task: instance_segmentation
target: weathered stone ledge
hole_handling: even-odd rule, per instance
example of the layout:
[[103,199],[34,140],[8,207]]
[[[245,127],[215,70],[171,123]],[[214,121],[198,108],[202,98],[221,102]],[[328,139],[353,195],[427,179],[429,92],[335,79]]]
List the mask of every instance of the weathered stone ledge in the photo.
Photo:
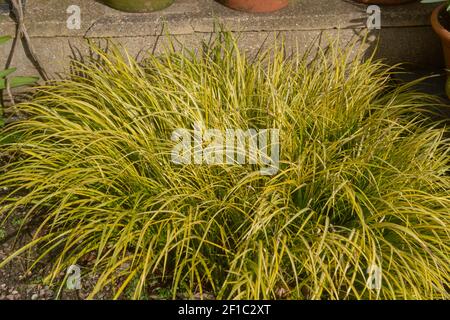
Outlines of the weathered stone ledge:
[[[349,0],[292,0],[287,8],[272,14],[248,14],[231,10],[212,0],[177,0],[174,5],[160,12],[141,14],[122,13],[91,0],[28,0],[26,8],[26,25],[37,53],[45,68],[53,75],[67,70],[69,58],[72,54],[71,47],[85,48],[84,39],[101,38],[113,38],[125,45],[131,53],[137,53],[143,50],[161,47],[167,32],[189,47],[197,47],[201,41],[210,35],[219,22],[229,30],[241,32],[241,45],[245,48],[251,50],[259,48],[269,37],[284,36],[288,47],[306,49],[318,38],[333,38],[338,36],[343,45],[355,37],[362,38],[366,31],[367,7]],[[443,65],[439,41],[431,29],[429,19],[433,6],[414,3],[402,6],[382,7],[381,16],[382,29],[371,32],[379,37],[379,43],[373,36],[365,46],[369,53],[378,44],[378,56],[384,58],[389,63],[405,62],[417,67],[439,68]],[[72,5],[77,5],[81,10],[81,28],[77,30],[67,28],[67,8]],[[18,51],[13,64],[19,66],[19,72],[28,74],[36,72],[23,51]],[[8,15],[0,15],[0,34],[14,34],[15,25]],[[0,63],[4,64],[9,47],[4,45],[0,50]]]

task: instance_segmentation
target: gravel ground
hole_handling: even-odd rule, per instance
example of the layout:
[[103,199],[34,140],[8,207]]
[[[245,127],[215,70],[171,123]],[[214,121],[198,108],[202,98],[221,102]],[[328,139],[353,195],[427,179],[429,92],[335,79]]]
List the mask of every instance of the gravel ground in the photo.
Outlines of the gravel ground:
[[[87,298],[88,294],[95,284],[96,280],[96,276],[87,276],[82,278],[82,290],[69,290],[64,285],[60,291],[60,285],[64,279],[65,274],[61,273],[55,285],[51,286],[46,285],[43,280],[49,269],[50,264],[41,263],[30,271],[28,271],[32,261],[32,257],[37,255],[34,250],[30,253],[25,253],[14,259],[6,266],[0,270],[0,300],[51,300],[55,299],[72,300],[79,300]],[[16,250],[30,239],[32,232],[21,232],[20,237],[11,237],[6,239],[0,240],[0,261],[1,261]],[[112,296],[110,290],[106,289],[99,293],[96,299],[110,299]],[[11,230],[11,225],[0,229],[7,232]],[[0,235],[5,233],[0,231]]]
[[[18,300],[22,299],[39,300],[46,300],[55,298],[53,289],[43,284],[42,280],[45,266],[38,266],[33,272],[29,272],[28,268],[30,264],[30,257],[26,253],[17,258],[0,270],[0,300]],[[16,237],[15,231],[23,216],[23,212],[17,212],[14,216],[10,218],[4,226],[0,228],[0,262],[31,238],[31,232],[28,230],[20,233],[20,236]]]

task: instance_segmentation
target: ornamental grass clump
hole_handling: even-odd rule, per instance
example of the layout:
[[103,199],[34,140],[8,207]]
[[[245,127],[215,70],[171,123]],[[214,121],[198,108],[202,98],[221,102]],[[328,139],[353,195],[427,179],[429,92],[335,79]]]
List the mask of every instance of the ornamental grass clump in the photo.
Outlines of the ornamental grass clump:
[[[248,299],[416,299],[449,298],[449,245],[450,191],[448,130],[441,124],[430,124],[425,112],[437,103],[435,98],[412,90],[413,84],[399,84],[392,80],[393,69],[371,59],[364,59],[352,49],[342,50],[333,45],[319,52],[313,60],[295,53],[288,55],[280,44],[254,57],[239,50],[236,40],[227,32],[197,51],[167,49],[161,56],[150,55],[138,63],[123,50],[113,46],[106,52],[93,46],[95,57],[75,64],[70,78],[40,87],[32,99],[16,107],[27,118],[11,124],[4,131],[2,150],[10,159],[1,169],[0,186],[9,192],[0,199],[1,218],[7,219],[19,208],[27,213],[23,223],[35,226],[34,239],[0,263],[0,267],[30,250],[38,253],[31,268],[43,261],[50,266],[45,282],[55,284],[71,265],[81,265],[83,274],[94,273],[98,279],[90,294],[92,299],[106,286],[111,287],[115,298],[122,298],[127,291],[134,300],[148,296],[156,286],[168,289],[172,296]],[[280,165],[275,175],[261,175],[256,164],[174,164],[170,156],[176,143],[171,134],[180,127],[191,131],[197,123],[220,131],[279,128]]]

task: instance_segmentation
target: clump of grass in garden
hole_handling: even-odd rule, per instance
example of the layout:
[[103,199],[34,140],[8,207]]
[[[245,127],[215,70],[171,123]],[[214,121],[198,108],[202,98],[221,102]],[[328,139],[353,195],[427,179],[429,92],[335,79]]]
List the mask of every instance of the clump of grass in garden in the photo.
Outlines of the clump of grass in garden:
[[[223,33],[199,52],[169,50],[160,56],[148,56],[142,65],[114,46],[108,53],[94,48],[98,58],[77,65],[70,79],[43,86],[31,101],[17,107],[30,118],[10,125],[5,129],[6,138],[17,137],[2,148],[14,158],[2,170],[0,185],[12,191],[1,199],[1,213],[6,217],[20,206],[27,209],[26,222],[33,219],[41,222],[33,241],[0,263],[0,267],[29,249],[37,247],[41,255],[35,262],[51,260],[51,269],[45,281],[52,282],[72,264],[82,264],[87,255],[95,257],[85,268],[100,275],[91,297],[106,285],[114,284],[116,298],[125,293],[136,299],[147,295],[150,281],[167,284],[172,296],[212,294],[219,298],[365,299],[388,298],[449,298],[449,220],[450,206],[449,141],[445,139],[445,127],[431,126],[420,112],[437,103],[433,97],[412,91],[410,85],[397,85],[390,80],[393,70],[376,61],[367,60],[335,47],[320,52],[312,62],[296,54],[287,56],[279,45],[253,59],[238,49],[236,40],[228,33]],[[176,165],[171,162],[171,132],[178,128],[192,129],[196,121],[215,129],[280,128],[281,165],[276,175],[264,176],[252,165]],[[372,265],[382,269],[382,286],[379,290],[368,287],[368,270]]]

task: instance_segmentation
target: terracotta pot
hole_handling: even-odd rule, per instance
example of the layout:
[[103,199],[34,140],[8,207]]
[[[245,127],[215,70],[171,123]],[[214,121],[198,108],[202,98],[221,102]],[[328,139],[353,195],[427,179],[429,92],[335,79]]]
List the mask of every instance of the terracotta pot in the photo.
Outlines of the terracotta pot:
[[398,5],[416,1],[418,0],[355,0],[355,1],[366,4],[386,5]]
[[432,27],[439,37],[440,37],[443,49],[444,55],[447,71],[447,77],[448,75],[446,86],[446,91],[449,98],[450,98],[450,40],[450,31],[445,28],[439,21],[439,15],[441,11],[446,10],[446,4],[443,4],[434,9],[431,17],[431,21]]
[[115,9],[127,12],[150,12],[154,11],[161,10],[171,5],[175,0],[99,0],[99,2],[103,3]]
[[288,0],[219,0],[217,1],[233,9],[243,11],[259,13],[271,12],[276,11],[285,7],[288,5]]

